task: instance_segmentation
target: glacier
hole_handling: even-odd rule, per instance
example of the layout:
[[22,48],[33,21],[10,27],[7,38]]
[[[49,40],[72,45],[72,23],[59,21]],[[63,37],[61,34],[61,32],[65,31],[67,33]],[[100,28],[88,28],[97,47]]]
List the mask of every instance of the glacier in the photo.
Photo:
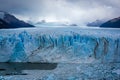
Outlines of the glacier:
[[44,62],[57,63],[55,62],[64,63],[84,63],[103,62],[120,62],[120,29],[112,29],[92,28],[88,28],[70,27],[51,27],[53,28],[47,27],[42,27],[40,28],[34,28],[10,29],[1,29],[0,32],[0,62]]

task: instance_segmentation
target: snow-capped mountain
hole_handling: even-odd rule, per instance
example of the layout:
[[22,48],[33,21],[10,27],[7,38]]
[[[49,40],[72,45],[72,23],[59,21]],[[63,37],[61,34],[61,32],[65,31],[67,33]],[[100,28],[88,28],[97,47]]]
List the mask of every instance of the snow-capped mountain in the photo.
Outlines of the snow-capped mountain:
[[34,27],[34,26],[27,23],[18,19],[14,16],[6,12],[0,11],[0,19],[6,23],[10,25],[7,27],[3,27],[5,26],[0,25],[1,28],[16,28],[29,27]]
[[4,19],[4,12],[0,12],[0,19]]
[[116,18],[115,18],[106,22],[99,27],[111,28],[120,28],[120,17]]

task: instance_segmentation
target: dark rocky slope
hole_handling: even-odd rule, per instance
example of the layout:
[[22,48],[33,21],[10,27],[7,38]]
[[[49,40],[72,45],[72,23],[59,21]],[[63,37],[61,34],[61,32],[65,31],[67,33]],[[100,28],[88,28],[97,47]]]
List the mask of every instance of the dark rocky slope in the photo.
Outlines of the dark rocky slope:
[[[23,28],[30,27],[34,27],[34,26],[27,23],[18,19],[14,16],[8,13],[4,12],[1,12],[0,10],[0,20],[2,24],[0,24],[0,28]],[[5,25],[6,25],[6,26],[5,27]]]
[[100,27],[107,28],[120,28],[120,17],[116,18],[115,18],[106,22],[107,23],[103,23]]

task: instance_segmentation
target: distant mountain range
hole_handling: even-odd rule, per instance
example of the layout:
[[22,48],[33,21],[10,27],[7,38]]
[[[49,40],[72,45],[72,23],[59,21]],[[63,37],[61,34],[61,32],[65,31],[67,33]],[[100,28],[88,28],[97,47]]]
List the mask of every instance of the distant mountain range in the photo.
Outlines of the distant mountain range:
[[[15,28],[23,28],[34,27],[34,26],[30,24],[30,23],[31,22],[27,23],[18,19],[14,16],[6,12],[0,11],[0,29],[4,29]],[[120,28],[120,17],[116,18],[115,18],[106,22],[102,20],[97,20],[93,22],[87,24],[87,26],[95,27],[110,28]],[[42,21],[35,24],[36,26],[40,26],[44,27],[49,26],[77,26],[77,24],[70,24],[66,23],[54,22],[47,22],[44,20],[42,20]]]
[[88,28],[89,26],[92,27],[98,27],[106,21],[99,20],[97,20],[93,22],[87,24]]
[[104,23],[99,27],[106,28],[120,28],[120,17],[116,18],[115,18]]
[[0,11],[0,29],[14,28],[24,28],[28,27],[26,28],[30,27],[34,27],[34,26],[25,22],[18,19],[14,16],[6,12]]
[[[54,27],[59,26],[57,27],[62,26],[79,26],[77,24],[65,22],[46,22],[45,20],[41,20],[41,21],[34,24],[36,26],[46,27],[49,26]],[[30,23],[31,23],[31,22],[30,21]]]

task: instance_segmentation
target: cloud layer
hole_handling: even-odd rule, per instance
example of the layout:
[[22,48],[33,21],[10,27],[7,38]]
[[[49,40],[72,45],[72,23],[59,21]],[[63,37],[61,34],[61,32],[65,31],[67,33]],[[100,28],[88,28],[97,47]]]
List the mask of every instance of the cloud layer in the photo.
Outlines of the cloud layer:
[[120,1],[118,0],[0,0],[0,10],[4,11],[9,12],[15,15],[19,18],[25,20],[30,20],[36,22],[41,20],[44,19],[48,21],[52,21],[69,22],[75,23],[82,24],[89,22],[95,21],[97,19],[109,19],[120,16]]

